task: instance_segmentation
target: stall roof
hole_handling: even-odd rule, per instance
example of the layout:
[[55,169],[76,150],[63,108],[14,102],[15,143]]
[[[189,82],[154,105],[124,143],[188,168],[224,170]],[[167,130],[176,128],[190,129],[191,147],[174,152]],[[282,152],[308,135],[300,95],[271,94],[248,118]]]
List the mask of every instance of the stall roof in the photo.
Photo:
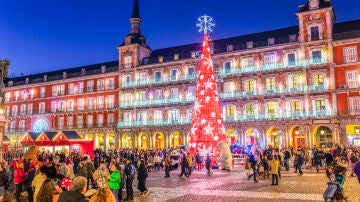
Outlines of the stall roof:
[[61,131],[66,137],[68,140],[80,140],[82,139],[76,131]]

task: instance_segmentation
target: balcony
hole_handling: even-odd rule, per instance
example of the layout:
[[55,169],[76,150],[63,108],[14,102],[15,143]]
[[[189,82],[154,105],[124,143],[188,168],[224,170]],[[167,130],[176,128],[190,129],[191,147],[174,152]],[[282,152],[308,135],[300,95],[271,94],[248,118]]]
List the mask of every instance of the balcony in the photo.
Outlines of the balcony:
[[133,81],[123,82],[121,86],[124,87],[136,87],[149,85],[154,84],[159,84],[172,83],[182,81],[193,80],[197,78],[197,74],[191,74],[193,75],[177,76],[176,78],[172,77],[162,78],[155,79],[157,78],[146,80],[139,80]]
[[182,125],[189,124],[191,123],[191,119],[178,120],[174,120],[168,119],[170,120],[156,120],[138,121],[124,121],[118,122],[117,127],[120,128],[129,128],[136,127],[153,126],[165,126]]
[[149,106],[164,105],[173,104],[177,104],[193,102],[195,101],[195,97],[179,98],[178,96],[177,98],[161,99],[156,99],[139,101],[129,102],[122,102],[120,106],[122,107],[120,108],[138,107]]
[[115,89],[115,85],[107,85],[106,88],[106,90],[111,90]]
[[91,87],[87,87],[87,92],[93,92],[94,91],[94,87],[93,86]]

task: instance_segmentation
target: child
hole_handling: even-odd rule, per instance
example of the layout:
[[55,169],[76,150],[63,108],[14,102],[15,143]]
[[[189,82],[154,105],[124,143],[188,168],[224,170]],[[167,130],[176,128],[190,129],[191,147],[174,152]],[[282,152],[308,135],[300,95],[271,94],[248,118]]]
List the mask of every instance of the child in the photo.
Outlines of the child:
[[276,155],[274,155],[274,157],[271,162],[271,168],[270,168],[272,176],[272,184],[270,185],[278,185],[278,174],[280,165],[280,161],[278,160],[278,156]]

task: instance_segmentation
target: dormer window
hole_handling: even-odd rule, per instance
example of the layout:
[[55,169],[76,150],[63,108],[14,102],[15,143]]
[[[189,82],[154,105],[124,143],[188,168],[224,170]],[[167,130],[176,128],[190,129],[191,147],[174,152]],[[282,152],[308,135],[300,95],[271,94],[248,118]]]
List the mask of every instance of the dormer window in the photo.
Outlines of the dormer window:
[[269,38],[268,41],[268,45],[270,45],[268,46],[275,45],[275,38]]
[[13,81],[8,81],[8,85],[9,87],[13,86]]
[[289,35],[289,41],[292,42],[296,42],[297,35],[296,37],[295,33],[294,35]]
[[196,53],[197,52],[193,51],[191,53],[191,58],[195,58],[196,57]]
[[248,42],[246,44],[248,49],[254,48],[253,47],[253,41]]
[[101,67],[101,73],[105,73],[106,69],[106,67],[107,66],[103,65]]
[[159,56],[158,58],[158,62],[161,63],[165,60],[164,59],[163,56]]
[[[85,68],[82,68],[81,71],[81,76],[85,76]],[[45,80],[45,79],[44,78],[44,80]]]
[[232,52],[233,50],[233,45],[227,45],[227,52]]
[[174,60],[179,60],[179,54],[174,54]]

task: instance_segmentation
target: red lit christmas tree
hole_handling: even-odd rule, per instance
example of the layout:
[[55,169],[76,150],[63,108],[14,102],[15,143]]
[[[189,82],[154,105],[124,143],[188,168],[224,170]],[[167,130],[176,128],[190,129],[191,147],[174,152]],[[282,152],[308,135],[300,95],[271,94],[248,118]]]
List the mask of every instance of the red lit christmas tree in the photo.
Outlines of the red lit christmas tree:
[[200,31],[204,32],[202,55],[199,71],[198,81],[193,115],[190,132],[189,151],[194,152],[198,151],[204,155],[208,153],[212,156],[219,156],[220,151],[216,149],[218,142],[222,141],[226,141],[226,136],[224,122],[222,115],[214,70],[210,52],[209,39],[208,32],[213,30],[210,28],[213,26],[212,19],[208,16],[202,16],[199,20]]

